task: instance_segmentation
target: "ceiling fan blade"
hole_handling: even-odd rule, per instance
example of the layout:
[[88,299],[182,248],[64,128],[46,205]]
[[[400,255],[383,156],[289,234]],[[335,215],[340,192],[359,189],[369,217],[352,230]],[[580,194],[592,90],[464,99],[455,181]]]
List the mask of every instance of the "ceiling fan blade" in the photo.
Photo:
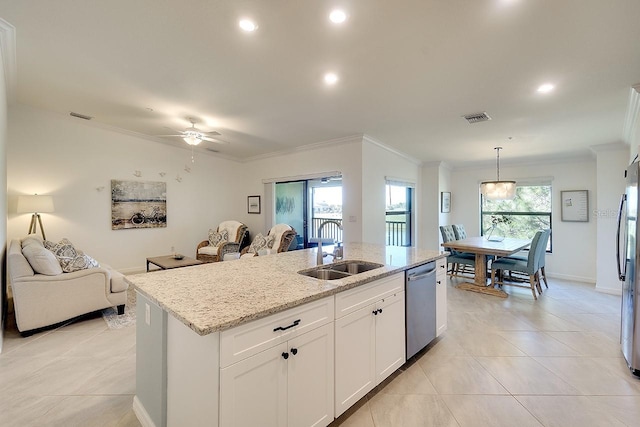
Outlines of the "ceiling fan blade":
[[202,136],[202,139],[208,141],[220,144],[229,144],[229,142],[223,140],[207,137],[209,136]]
[[197,131],[203,134],[215,136],[219,136],[222,134],[219,132],[214,130],[212,131],[203,131],[199,130]]

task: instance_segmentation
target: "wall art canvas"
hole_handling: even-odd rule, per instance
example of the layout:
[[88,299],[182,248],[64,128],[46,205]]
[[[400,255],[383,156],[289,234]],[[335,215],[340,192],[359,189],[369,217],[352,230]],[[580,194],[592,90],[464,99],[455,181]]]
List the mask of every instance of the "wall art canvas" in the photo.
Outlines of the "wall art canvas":
[[111,180],[111,191],[112,201],[111,205],[112,217],[112,230],[143,228],[163,228],[167,226],[166,203],[166,182],[129,181],[117,180]]

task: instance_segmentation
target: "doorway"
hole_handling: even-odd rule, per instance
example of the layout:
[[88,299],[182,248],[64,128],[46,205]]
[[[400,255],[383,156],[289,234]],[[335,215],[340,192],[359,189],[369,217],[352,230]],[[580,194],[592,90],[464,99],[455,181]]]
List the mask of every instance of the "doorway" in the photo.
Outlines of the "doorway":
[[322,239],[323,243],[332,244],[336,242],[342,242],[342,179],[340,175],[320,178],[275,183],[275,223],[286,223],[293,227],[297,234],[289,249],[290,250],[304,249],[317,246],[318,239]]

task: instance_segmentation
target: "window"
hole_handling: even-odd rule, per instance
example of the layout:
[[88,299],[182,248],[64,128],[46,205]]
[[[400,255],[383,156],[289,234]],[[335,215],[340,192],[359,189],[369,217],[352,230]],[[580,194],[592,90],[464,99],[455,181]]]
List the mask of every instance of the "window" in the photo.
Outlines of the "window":
[[[541,229],[551,228],[551,185],[517,185],[516,196],[513,200],[504,200],[498,201],[488,200],[482,197],[481,210],[481,228],[483,236],[490,229],[493,219],[501,220],[505,218],[507,222],[501,224],[502,232],[508,237],[527,239],[532,239],[536,232]],[[553,236],[551,236],[547,246],[547,252],[551,252]]]
[[397,183],[390,184],[388,180],[386,187],[386,244],[392,246],[412,246],[412,220],[413,188],[408,185],[404,185]]

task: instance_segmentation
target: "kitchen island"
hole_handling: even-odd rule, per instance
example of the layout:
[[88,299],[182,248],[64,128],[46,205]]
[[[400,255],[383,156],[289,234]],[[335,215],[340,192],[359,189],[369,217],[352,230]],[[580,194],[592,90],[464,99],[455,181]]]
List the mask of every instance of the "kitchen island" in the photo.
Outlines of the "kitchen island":
[[[129,276],[127,280],[138,292],[137,317],[137,389],[134,408],[142,425],[247,425],[249,417],[237,400],[247,398],[262,425],[326,425],[383,378],[371,380],[334,404],[334,370],[339,370],[342,362],[338,353],[342,348],[363,339],[361,333],[351,338],[347,336],[350,327],[364,321],[371,323],[371,339],[362,344],[372,346],[378,334],[393,326],[386,336],[378,336],[379,348],[385,339],[396,340],[395,353],[385,359],[379,351],[373,361],[391,360],[380,369],[384,378],[404,363],[404,333],[398,333],[404,326],[404,270],[438,259],[444,260],[445,252],[359,243],[344,245],[344,259],[381,263],[382,267],[336,280],[320,280],[297,273],[316,266],[317,254],[315,249]],[[314,392],[314,399],[305,399],[304,389],[323,391],[324,400]],[[358,314],[368,312],[369,316],[361,322],[357,320]],[[309,405],[308,400],[322,400],[322,405]],[[306,352],[301,349],[306,345],[315,350]],[[342,385],[335,384],[337,394]]]

